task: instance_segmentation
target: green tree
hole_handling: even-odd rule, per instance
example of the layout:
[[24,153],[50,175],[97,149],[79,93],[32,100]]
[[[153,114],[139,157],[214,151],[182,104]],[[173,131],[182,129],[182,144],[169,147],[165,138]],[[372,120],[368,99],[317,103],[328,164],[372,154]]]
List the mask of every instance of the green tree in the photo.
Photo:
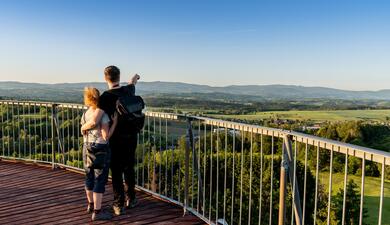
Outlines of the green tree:
[[[345,224],[351,224],[349,225],[359,224],[360,206],[360,193],[359,193],[357,184],[352,180],[349,180],[347,184],[346,192],[345,213]],[[333,202],[332,208],[335,212],[335,213],[337,224],[341,224],[342,223],[343,211],[343,202],[344,190],[340,188],[334,199],[334,204]],[[367,218],[367,209],[363,208],[363,218]]]

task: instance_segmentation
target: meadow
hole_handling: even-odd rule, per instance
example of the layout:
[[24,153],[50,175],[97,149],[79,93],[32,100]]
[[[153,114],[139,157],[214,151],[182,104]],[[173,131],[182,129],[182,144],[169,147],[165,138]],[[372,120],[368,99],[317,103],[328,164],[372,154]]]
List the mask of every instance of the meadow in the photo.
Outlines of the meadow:
[[[378,224],[378,217],[380,198],[380,193],[381,181],[380,177],[372,177],[366,176],[365,179],[364,204],[364,208],[366,208],[368,217],[364,221],[365,224]],[[384,196],[383,215],[383,224],[390,224],[390,180],[385,180],[384,189]],[[333,173],[332,178],[332,196],[335,196],[338,191],[343,188],[344,182],[344,174],[340,173]],[[319,175],[319,180],[322,185],[324,185],[325,191],[328,194],[329,186],[329,172],[321,172]],[[352,175],[348,175],[348,179],[353,181],[357,184],[360,194],[361,186],[361,176]]]
[[324,111],[275,111],[259,112],[251,114],[237,115],[212,115],[215,117],[226,119],[258,120],[267,119],[277,119],[300,120],[309,120],[317,122],[324,122],[328,121],[332,122],[339,121],[357,121],[361,120],[368,121],[381,122],[385,122],[389,120],[390,116],[390,110],[329,110]]

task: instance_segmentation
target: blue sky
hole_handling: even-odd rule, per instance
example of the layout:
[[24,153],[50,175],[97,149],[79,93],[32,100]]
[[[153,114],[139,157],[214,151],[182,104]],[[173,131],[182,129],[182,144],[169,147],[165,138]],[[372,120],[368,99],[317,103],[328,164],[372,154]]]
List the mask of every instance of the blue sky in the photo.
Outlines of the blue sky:
[[0,4],[0,80],[10,80],[47,83],[70,82],[103,81],[102,72],[105,66],[112,64],[118,65],[121,69],[123,79],[136,72],[141,73],[143,81],[176,81],[221,86],[233,84],[292,84],[310,86],[323,86],[355,90],[390,89],[390,1],[360,0],[349,1],[313,0],[308,1],[292,0],[247,1],[193,0],[134,0],[122,1],[48,0],[23,1],[15,0],[2,0]]

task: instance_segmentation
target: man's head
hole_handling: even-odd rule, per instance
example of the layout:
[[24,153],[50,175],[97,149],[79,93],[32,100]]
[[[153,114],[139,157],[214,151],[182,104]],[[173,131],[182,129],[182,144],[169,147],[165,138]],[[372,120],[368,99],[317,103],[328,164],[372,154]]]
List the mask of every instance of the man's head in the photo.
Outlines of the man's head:
[[105,79],[108,83],[118,83],[120,80],[120,71],[118,67],[112,65],[107,67],[106,67],[104,71]]

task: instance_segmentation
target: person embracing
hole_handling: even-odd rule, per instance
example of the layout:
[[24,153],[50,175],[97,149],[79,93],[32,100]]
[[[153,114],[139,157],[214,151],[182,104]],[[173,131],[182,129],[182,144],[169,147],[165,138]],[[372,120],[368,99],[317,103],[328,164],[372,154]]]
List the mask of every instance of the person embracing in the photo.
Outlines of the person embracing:
[[[118,216],[124,214],[126,208],[134,208],[138,203],[135,192],[135,174],[134,169],[135,157],[135,153],[137,146],[137,136],[139,131],[122,119],[122,116],[119,116],[118,123],[115,130],[110,139],[109,144],[111,151],[111,161],[110,166],[112,179],[112,183],[114,195],[114,202],[112,207],[114,214]],[[127,85],[123,86],[120,85],[120,71],[118,67],[114,66],[107,66],[104,71],[104,77],[109,89],[100,96],[99,106],[104,112],[98,111],[94,113],[94,118],[82,126],[82,131],[85,131],[94,128],[105,112],[111,118],[118,110],[118,100],[127,96],[135,96],[135,86],[140,77],[138,74],[134,75]],[[126,190],[123,184],[123,177],[126,185]]]
[[117,114],[113,114],[111,119],[112,123],[110,127],[110,119],[106,113],[98,107],[100,93],[96,88],[90,87],[86,87],[84,90],[84,103],[88,108],[81,118],[81,124],[83,125],[93,118],[95,114],[99,112],[102,114],[101,118],[97,121],[95,127],[87,131],[83,131],[83,161],[86,175],[85,184],[85,189],[88,202],[87,211],[88,213],[92,213],[92,221],[103,220],[109,220],[112,218],[112,214],[102,210],[102,198],[105,191],[105,186],[108,180],[110,157],[110,148],[108,142],[109,138],[112,136],[117,124]]

